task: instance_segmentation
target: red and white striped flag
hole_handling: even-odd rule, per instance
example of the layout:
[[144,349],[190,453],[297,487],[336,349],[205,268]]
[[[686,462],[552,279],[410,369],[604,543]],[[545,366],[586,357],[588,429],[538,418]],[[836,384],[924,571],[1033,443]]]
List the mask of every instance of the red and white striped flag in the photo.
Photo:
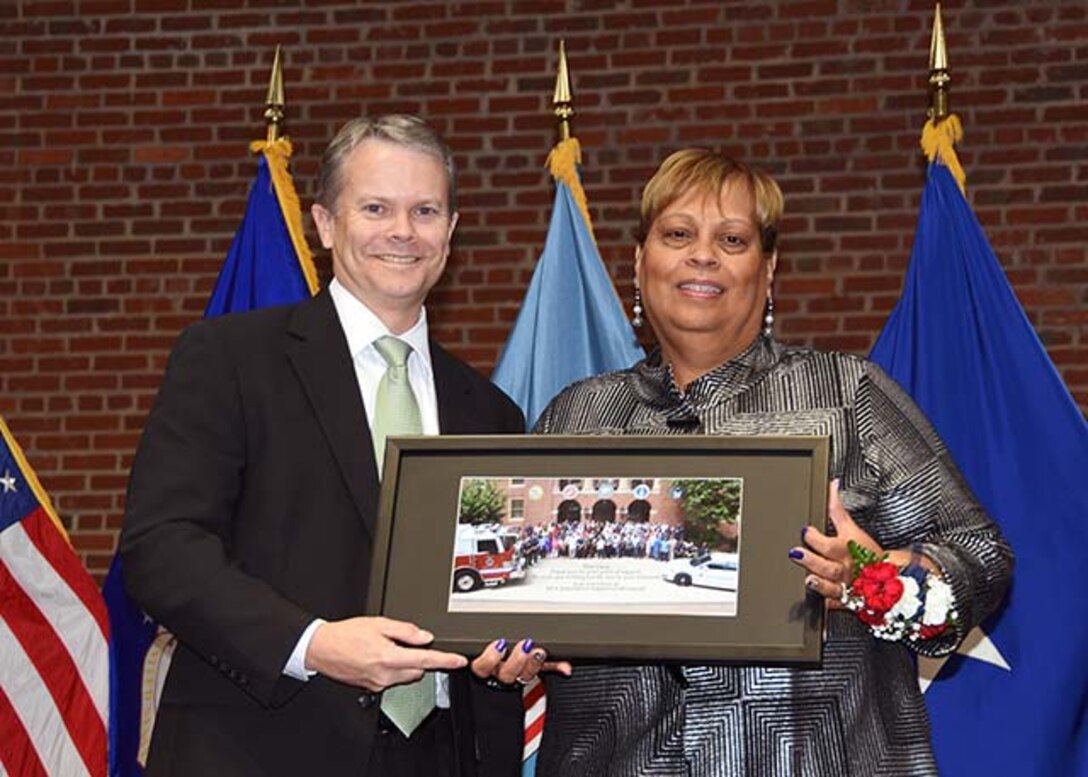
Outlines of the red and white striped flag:
[[545,686],[538,676],[523,688],[524,726],[524,741],[522,777],[533,777],[535,774],[537,755],[540,746],[543,730],[546,706]]
[[0,418],[0,653],[0,773],[23,776],[52,775],[105,777],[107,770],[107,741],[109,698],[108,617],[102,597],[89,574],[83,568],[49,500],[2,418]]

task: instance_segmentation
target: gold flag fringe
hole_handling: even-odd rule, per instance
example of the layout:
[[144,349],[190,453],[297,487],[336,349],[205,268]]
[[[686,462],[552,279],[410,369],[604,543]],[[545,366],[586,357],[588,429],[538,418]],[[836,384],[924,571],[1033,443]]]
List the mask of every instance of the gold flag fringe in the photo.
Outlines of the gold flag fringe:
[[159,624],[156,630],[156,634],[144,657],[142,677],[139,734],[136,761],[143,769],[147,768],[150,743],[159,705],[159,699],[177,644],[177,638]]
[[288,138],[282,137],[270,142],[266,140],[255,141],[250,144],[251,152],[264,154],[268,164],[271,177],[282,213],[304,277],[312,295],[318,291],[318,281],[312,253],[306,240],[302,223],[300,201],[287,168],[288,161],[294,149]]
[[929,162],[938,160],[948,168],[956,181],[962,193],[966,194],[965,186],[966,174],[958,159],[954,149],[955,144],[961,140],[963,135],[962,123],[956,114],[950,114],[935,124],[933,119],[928,120],[923,129],[920,144]]
[[591,236],[596,241],[588,208],[588,202],[577,171],[576,165],[581,163],[581,151],[579,141],[574,136],[557,143],[548,155],[547,164],[550,173],[555,180],[564,182],[571,191],[573,196],[584,219]]

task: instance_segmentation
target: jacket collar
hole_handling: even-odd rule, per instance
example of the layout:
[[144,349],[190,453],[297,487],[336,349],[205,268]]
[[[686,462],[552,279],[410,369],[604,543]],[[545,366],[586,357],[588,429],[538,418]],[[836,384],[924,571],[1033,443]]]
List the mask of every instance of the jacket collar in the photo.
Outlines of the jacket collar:
[[373,534],[379,488],[378,474],[372,451],[373,443],[357,385],[357,381],[347,341],[329,294],[326,289],[295,307],[288,321],[287,356],[295,370],[311,405],[315,419],[329,444],[346,486],[352,496],[357,512],[369,531]]

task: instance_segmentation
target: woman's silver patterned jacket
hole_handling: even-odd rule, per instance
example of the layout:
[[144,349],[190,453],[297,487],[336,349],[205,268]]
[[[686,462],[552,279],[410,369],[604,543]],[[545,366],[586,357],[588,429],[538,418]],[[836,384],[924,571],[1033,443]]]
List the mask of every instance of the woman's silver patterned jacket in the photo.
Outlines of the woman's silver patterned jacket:
[[[548,678],[548,710],[538,770],[539,777],[686,775],[708,777],[936,775],[926,714],[913,661],[905,645],[876,640],[851,612],[829,612],[823,666],[818,670],[754,667],[576,666],[573,678]],[[928,657],[947,654],[998,604],[1008,584],[1012,563],[1010,547],[973,497],[939,438],[913,402],[877,365],[853,355],[786,346],[761,336],[742,354],[679,391],[658,352],[629,370],[605,374],[572,385],[553,401],[537,423],[536,432],[556,434],[830,434],[832,478],[840,478],[843,506],[885,548],[903,548],[920,541],[954,590],[960,619],[956,634],[915,646]]]

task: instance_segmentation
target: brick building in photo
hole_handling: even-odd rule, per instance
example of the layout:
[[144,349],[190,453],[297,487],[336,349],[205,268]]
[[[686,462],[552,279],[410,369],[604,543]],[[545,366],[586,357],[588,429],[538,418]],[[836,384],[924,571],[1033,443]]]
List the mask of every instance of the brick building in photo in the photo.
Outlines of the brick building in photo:
[[556,522],[584,521],[619,522],[643,522],[679,525],[683,520],[683,511],[677,496],[673,495],[669,480],[621,478],[534,478],[512,479],[491,481],[501,490],[505,491],[508,502],[507,519],[512,525],[538,526]]

